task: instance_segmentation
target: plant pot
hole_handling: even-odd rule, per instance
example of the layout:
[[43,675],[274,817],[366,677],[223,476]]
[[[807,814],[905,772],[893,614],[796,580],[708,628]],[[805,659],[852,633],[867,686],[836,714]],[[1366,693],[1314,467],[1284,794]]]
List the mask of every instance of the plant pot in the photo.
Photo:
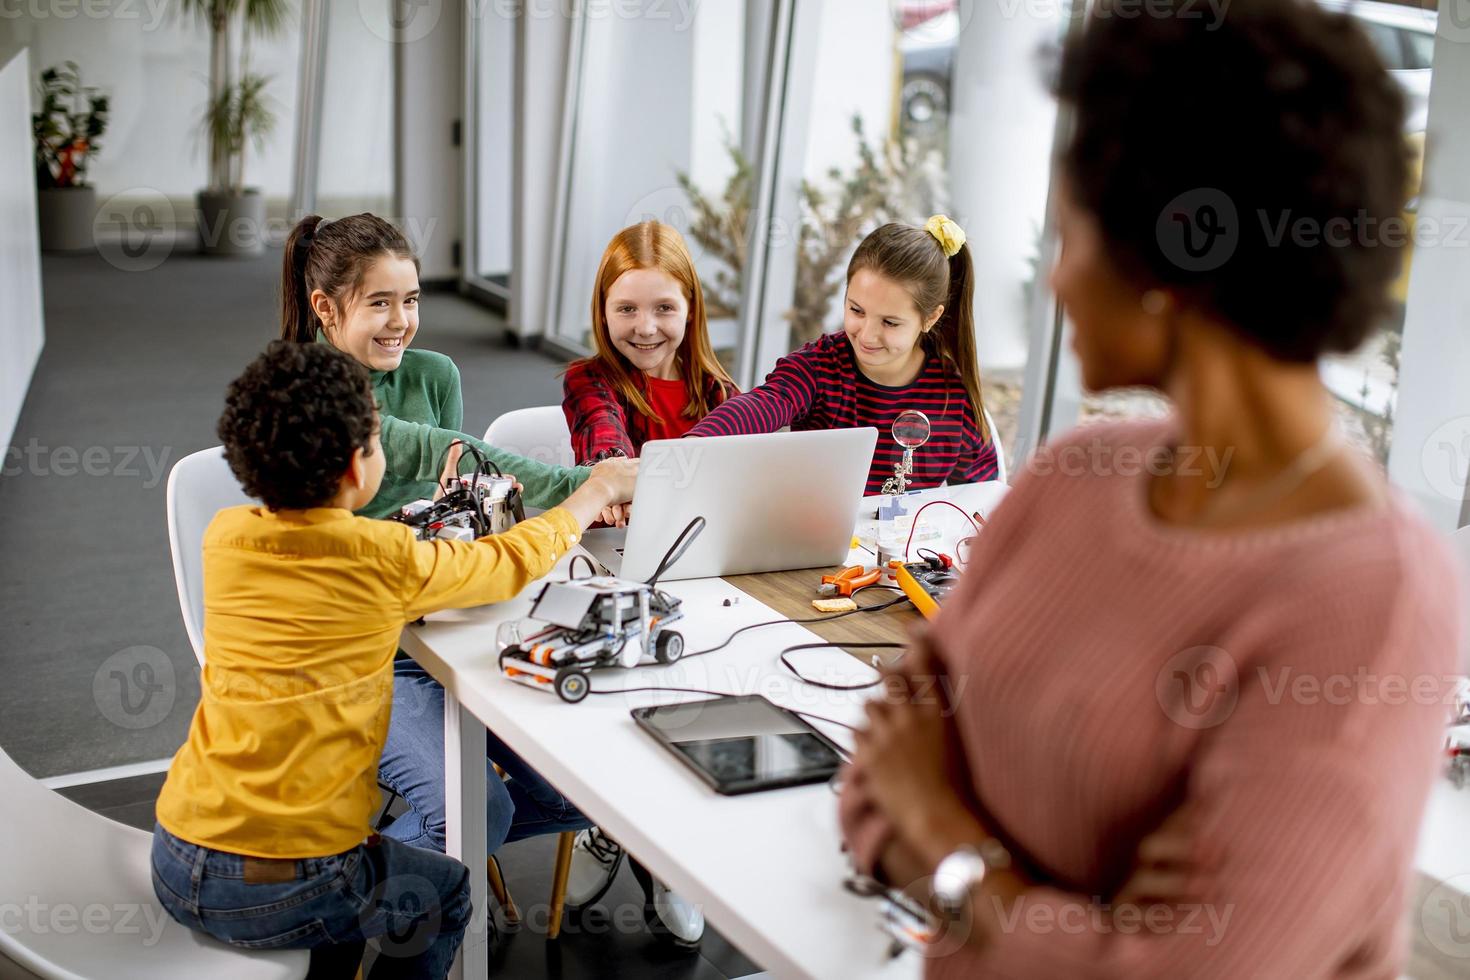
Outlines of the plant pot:
[[96,206],[95,188],[89,186],[39,189],[37,198],[40,247],[47,252],[77,252],[94,250],[96,246],[93,229]]
[[196,200],[196,216],[201,254],[219,256],[255,256],[263,253],[267,235],[264,197],[257,189],[247,189],[241,193],[209,190],[199,191]]

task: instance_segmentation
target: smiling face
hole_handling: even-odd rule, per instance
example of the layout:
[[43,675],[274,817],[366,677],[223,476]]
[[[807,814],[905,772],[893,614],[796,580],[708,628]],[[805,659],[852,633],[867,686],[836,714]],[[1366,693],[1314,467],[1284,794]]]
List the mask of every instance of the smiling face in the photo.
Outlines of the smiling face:
[[904,285],[869,268],[861,268],[851,276],[847,289],[844,328],[858,362],[866,375],[879,383],[898,385],[908,383],[923,361],[924,354],[919,342],[922,335],[936,323],[943,312],[943,306],[938,307],[927,317],[917,308],[912,295]]
[[632,269],[621,274],[608,290],[604,310],[609,336],[615,349],[635,367],[653,377],[668,380],[677,380],[676,356],[686,334],[690,312],[689,301],[678,281],[668,274],[656,269]]
[[333,345],[372,370],[391,371],[398,367],[418,328],[419,284],[417,271],[412,260],[384,254],[370,262],[358,289],[338,304],[320,290],[313,291],[310,302],[322,322],[326,336]]

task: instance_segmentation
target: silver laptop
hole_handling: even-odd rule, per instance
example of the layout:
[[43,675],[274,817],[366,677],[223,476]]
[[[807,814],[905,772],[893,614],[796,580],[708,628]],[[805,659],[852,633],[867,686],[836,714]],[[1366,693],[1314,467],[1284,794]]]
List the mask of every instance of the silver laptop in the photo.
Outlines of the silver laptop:
[[877,440],[875,428],[844,429],[650,441],[643,446],[631,517],[627,529],[593,529],[584,535],[582,544],[611,573],[629,581],[649,579],[682,530],[696,517],[703,516],[707,525],[680,559],[660,577],[662,581],[828,566],[842,562],[848,553]]

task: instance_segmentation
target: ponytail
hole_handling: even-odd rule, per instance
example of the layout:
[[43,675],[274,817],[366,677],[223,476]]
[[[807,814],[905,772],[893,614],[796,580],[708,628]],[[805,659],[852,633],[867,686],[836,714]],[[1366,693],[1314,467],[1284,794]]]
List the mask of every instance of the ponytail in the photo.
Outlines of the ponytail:
[[935,215],[923,228],[891,222],[875,230],[860,243],[848,265],[847,278],[849,283],[859,269],[871,269],[883,277],[903,284],[910,292],[918,309],[927,317],[943,304],[944,313],[920,341],[938,358],[947,372],[961,381],[971,405],[978,430],[985,441],[994,441],[985,417],[975,339],[974,304],[974,273],[971,254],[960,227],[944,215]]
[[941,360],[961,381],[967,393],[981,437],[988,442],[994,440],[985,416],[975,338],[974,305],[974,275],[971,254],[967,244],[962,244],[949,260],[949,289],[943,314],[930,333],[933,344]]
[[307,215],[296,224],[286,241],[282,266],[281,307],[281,340],[305,343],[313,342],[322,323],[310,303],[310,294],[319,289],[340,306],[349,295],[359,287],[370,263],[379,256],[386,255],[412,260],[417,271],[420,263],[408,241],[398,229],[384,219],[368,212],[327,222],[320,215]]
[[282,309],[281,340],[305,343],[314,341],[320,322],[309,302],[310,289],[307,284],[306,268],[316,229],[324,219],[319,215],[307,215],[296,224],[286,240],[283,260],[281,294]]

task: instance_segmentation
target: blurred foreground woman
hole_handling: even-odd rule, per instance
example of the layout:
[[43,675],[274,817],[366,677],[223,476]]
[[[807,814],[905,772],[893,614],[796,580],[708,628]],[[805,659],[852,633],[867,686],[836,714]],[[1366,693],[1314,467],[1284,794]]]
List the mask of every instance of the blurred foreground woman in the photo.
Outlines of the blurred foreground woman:
[[1397,977],[1405,955],[1402,925],[1416,833],[1438,762],[1445,678],[1454,670],[1459,631],[1455,567],[1444,545],[1338,430],[1333,400],[1318,378],[1317,358],[1357,348],[1380,321],[1402,258],[1391,233],[1408,187],[1402,100],[1367,39],[1349,19],[1300,0],[1233,0],[1221,21],[1189,14],[1194,2],[1164,0],[1126,18],[1104,0],[1061,63],[1056,90],[1077,121],[1058,163],[1057,220],[1062,247],[1052,282],[1074,325],[1074,345],[1090,390],[1147,384],[1169,395],[1175,410],[1167,419],[1093,425],[1054,440],[1032,459],[975,547],[960,590],[906,658],[888,699],[873,705],[842,795],[842,826],[859,868],[930,899],[950,924],[927,962],[929,977]]

